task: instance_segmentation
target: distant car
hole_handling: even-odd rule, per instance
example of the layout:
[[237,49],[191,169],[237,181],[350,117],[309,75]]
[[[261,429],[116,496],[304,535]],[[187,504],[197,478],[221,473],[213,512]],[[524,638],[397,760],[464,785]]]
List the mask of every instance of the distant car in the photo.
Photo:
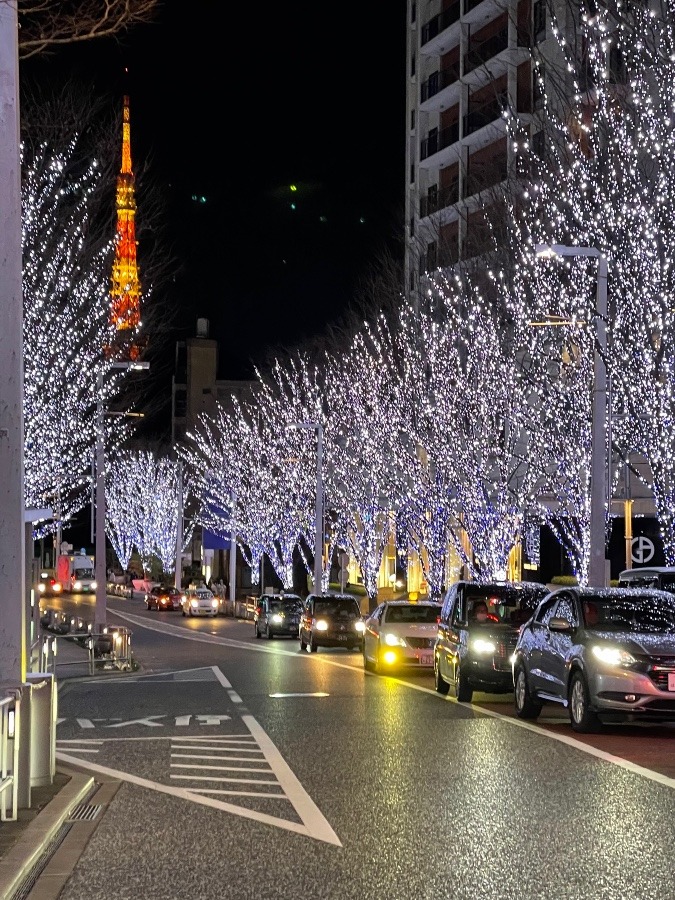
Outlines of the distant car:
[[365,621],[363,659],[365,668],[376,672],[391,671],[404,666],[433,668],[434,648],[442,604],[429,601],[412,602],[405,600],[390,600],[381,603]]
[[434,650],[434,674],[436,691],[446,695],[453,686],[455,698],[462,702],[471,702],[474,690],[492,693],[510,693],[513,689],[511,658],[516,646],[520,627],[532,616],[539,602],[548,592],[546,585],[530,582],[485,582],[459,581],[448,589],[443,603]]
[[61,582],[57,579],[53,570],[42,570],[37,583],[37,589],[40,594],[44,596],[51,596],[61,594],[63,590]]
[[155,586],[149,592],[145,594],[145,602],[148,610],[154,609],[159,610],[178,610],[182,609],[182,593],[174,588],[166,586]]
[[299,627],[300,649],[316,652],[319,646],[330,647],[345,647],[350,650],[362,650],[365,627],[358,600],[352,595],[329,594],[325,595],[311,594],[305,600]]
[[661,566],[647,566],[638,568],[626,569],[619,573],[618,587],[647,588],[655,588],[665,590],[671,593],[675,593],[675,567]]
[[219,604],[218,600],[212,592],[207,588],[190,588],[181,596],[182,616],[209,616],[214,617],[218,615]]
[[283,636],[298,637],[300,616],[302,612],[302,600],[300,596],[295,594],[264,594],[260,597],[254,613],[255,638],[260,638],[264,635],[268,640],[276,636]]
[[572,728],[578,732],[596,732],[605,718],[615,721],[639,719],[657,721],[675,721],[675,596],[659,589],[617,587],[613,588],[562,588],[552,592],[541,602],[534,616],[522,629],[515,651],[513,665],[514,698],[517,715],[525,720],[537,718],[545,702],[557,702],[567,708]]

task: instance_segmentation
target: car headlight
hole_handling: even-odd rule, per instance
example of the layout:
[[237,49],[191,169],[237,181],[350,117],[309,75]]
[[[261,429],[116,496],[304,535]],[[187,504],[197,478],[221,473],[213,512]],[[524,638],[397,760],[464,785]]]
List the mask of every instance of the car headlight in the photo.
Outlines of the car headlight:
[[365,632],[365,624],[364,622],[359,620],[355,624],[355,630],[358,632]]
[[316,629],[319,631],[327,631],[328,627],[328,622],[325,620],[317,620],[315,624]]
[[607,665],[616,666],[629,666],[637,662],[633,655],[619,647],[596,645],[592,647],[592,654],[601,662]]
[[271,620],[274,623],[278,624],[282,622],[283,621],[283,617],[280,613],[276,613],[272,615]]
[[73,587],[75,591],[78,591],[82,589],[82,582],[78,580],[77,579],[74,583]]
[[218,607],[218,603],[217,599],[214,598],[211,602],[211,604],[212,608],[216,609]]
[[195,608],[198,606],[198,602],[196,598],[192,598],[190,601],[190,606],[194,608]]
[[398,635],[391,633],[385,633],[383,636],[384,643],[390,646],[405,646],[405,642]]
[[481,639],[477,639],[472,643],[472,648],[475,652],[485,654],[492,654],[496,652],[496,645],[492,641]]
[[38,586],[38,591],[42,593],[44,593],[46,588],[46,585],[43,583],[39,583]]
[[52,590],[56,593],[60,592],[62,590],[62,586],[60,582],[55,582],[52,586]]
[[91,588],[92,590],[96,590],[97,588],[97,583],[96,581],[92,581],[91,584]]

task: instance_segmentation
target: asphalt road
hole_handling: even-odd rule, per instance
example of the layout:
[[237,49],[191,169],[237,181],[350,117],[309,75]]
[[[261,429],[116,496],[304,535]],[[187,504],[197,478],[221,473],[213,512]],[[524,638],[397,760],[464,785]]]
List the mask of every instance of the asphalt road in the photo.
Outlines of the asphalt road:
[[672,852],[674,794],[673,729],[663,726],[608,728],[601,735],[581,739],[572,732],[562,711],[545,712],[538,724],[522,723],[513,716],[511,698],[477,695],[474,704],[460,704],[434,693],[432,674],[390,677],[364,673],[359,653],[320,648],[317,654],[301,653],[296,640],[255,641],[252,623],[227,619],[185,619],[179,613],[147,611],[141,601],[108,600],[109,620],[131,626],[140,672],[115,678],[75,679],[62,682],[59,694],[58,757],[121,785],[98,824],[61,896],[62,900],[102,898],[257,898],[413,899],[426,898],[570,898],[675,898]]

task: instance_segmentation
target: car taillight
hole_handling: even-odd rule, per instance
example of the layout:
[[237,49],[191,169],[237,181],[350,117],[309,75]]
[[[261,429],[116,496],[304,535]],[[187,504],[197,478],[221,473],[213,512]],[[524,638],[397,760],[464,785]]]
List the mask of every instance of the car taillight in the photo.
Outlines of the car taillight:
[[256,613],[259,617],[262,613],[262,607],[258,606],[256,609]]

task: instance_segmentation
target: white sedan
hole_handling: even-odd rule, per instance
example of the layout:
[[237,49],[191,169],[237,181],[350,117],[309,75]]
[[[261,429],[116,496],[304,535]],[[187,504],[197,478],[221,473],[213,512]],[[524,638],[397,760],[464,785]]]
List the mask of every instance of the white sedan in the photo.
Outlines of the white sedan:
[[366,620],[363,656],[364,666],[367,670],[383,673],[403,666],[433,668],[433,655],[441,607],[440,603],[429,601],[392,600],[381,603]]
[[219,601],[209,589],[205,588],[199,588],[195,589],[188,589],[181,598],[182,612],[182,616],[210,616],[214,617],[218,614],[219,606]]

